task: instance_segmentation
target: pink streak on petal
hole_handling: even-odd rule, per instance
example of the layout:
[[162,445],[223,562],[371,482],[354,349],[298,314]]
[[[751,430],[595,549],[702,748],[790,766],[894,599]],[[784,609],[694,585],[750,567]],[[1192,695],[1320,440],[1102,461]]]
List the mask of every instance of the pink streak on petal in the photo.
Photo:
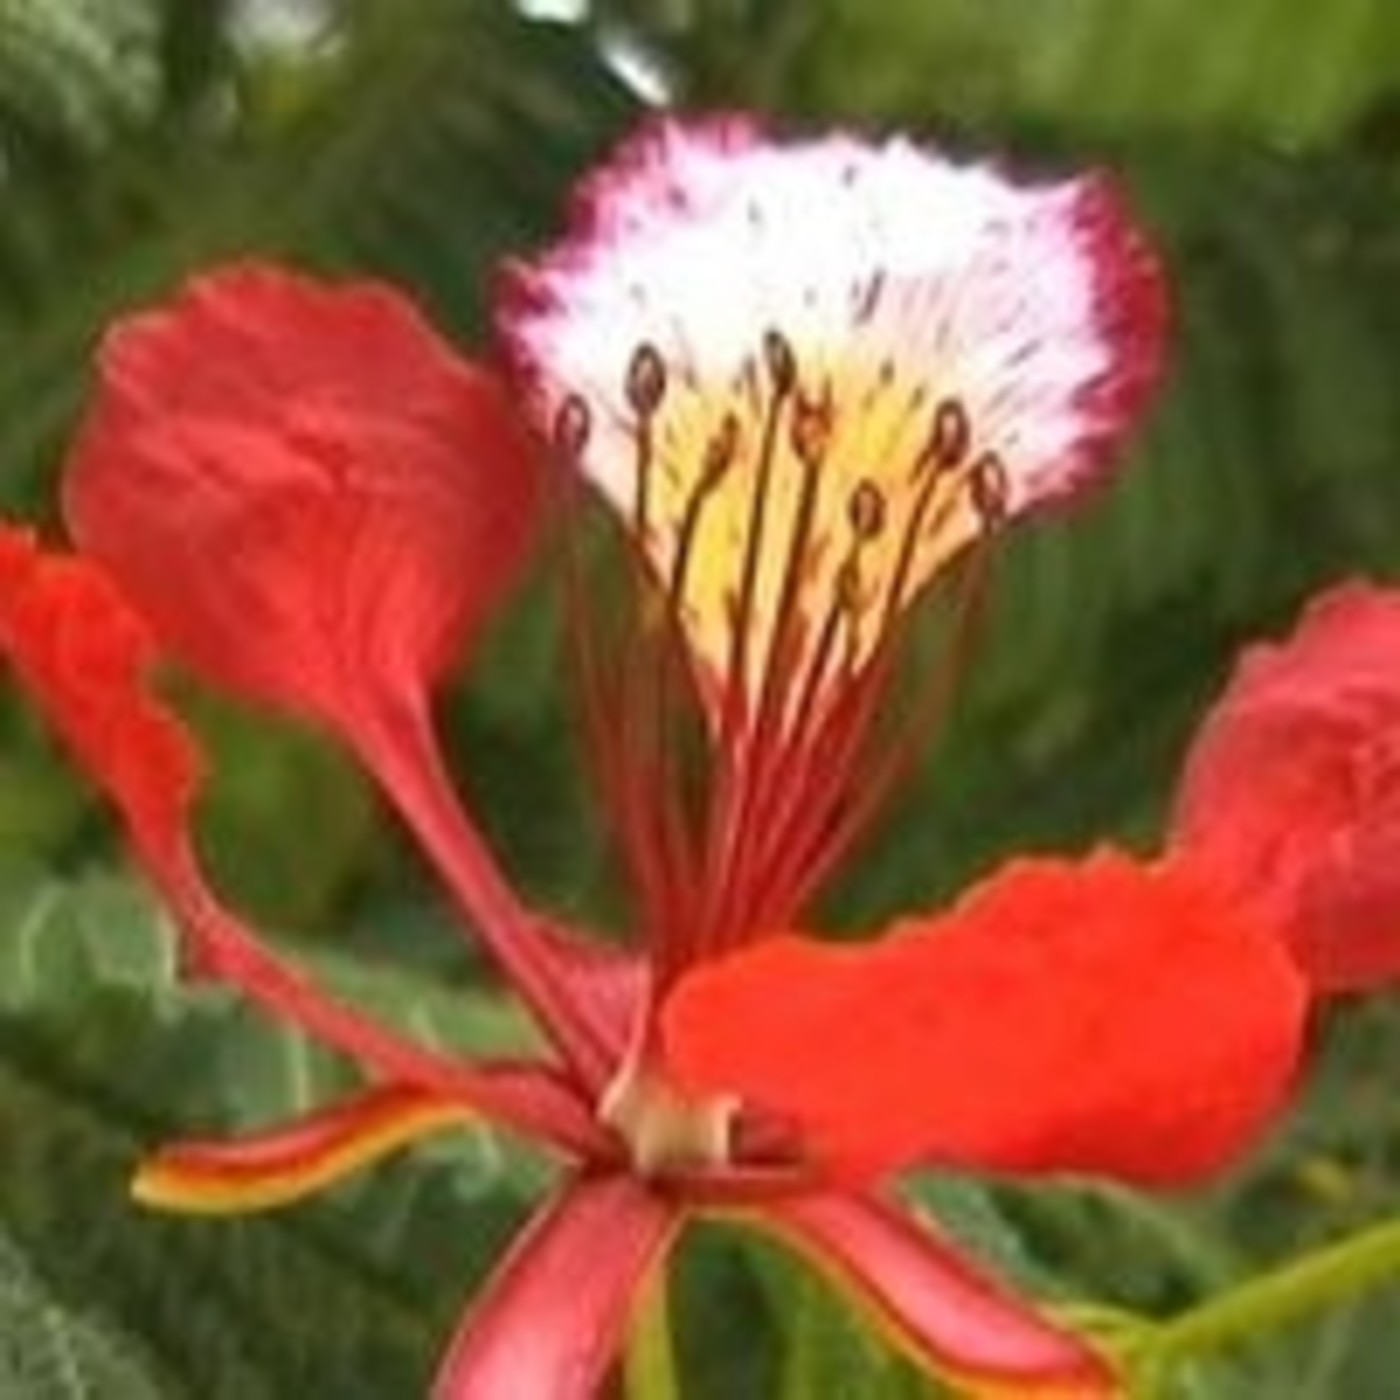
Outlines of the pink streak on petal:
[[636,1293],[649,1271],[660,1266],[681,1220],[675,1206],[626,1176],[616,1175],[570,1181],[534,1218],[461,1323],[433,1384],[433,1400],[596,1400],[623,1339]]
[[1078,1337],[1047,1322],[1003,1286],[979,1274],[930,1228],[876,1197],[851,1194],[811,1194],[773,1205],[747,1218],[761,1228],[772,1231],[873,1312],[893,1339],[940,1375],[974,1380],[989,1393],[1033,1396],[1048,1393],[1093,1397],[1116,1394],[1107,1363]]
[[342,1051],[373,1072],[445,1095],[453,1095],[507,1126],[544,1138],[570,1155],[585,1156],[604,1150],[608,1141],[574,1092],[544,1071],[493,1075],[460,1058],[420,1045],[335,996],[271,950],[213,895],[188,849],[173,850],[148,871],[181,923],[189,941],[195,973],[226,984],[320,1042]]
[[459,904],[503,967],[515,988],[583,1083],[596,1091],[610,1078],[625,1046],[638,993],[636,974],[620,961],[613,968],[606,949],[591,945],[533,915],[520,901],[451,783],[429,718],[419,706],[403,706],[393,713],[386,711],[353,731],[352,740],[363,762],[374,773]]

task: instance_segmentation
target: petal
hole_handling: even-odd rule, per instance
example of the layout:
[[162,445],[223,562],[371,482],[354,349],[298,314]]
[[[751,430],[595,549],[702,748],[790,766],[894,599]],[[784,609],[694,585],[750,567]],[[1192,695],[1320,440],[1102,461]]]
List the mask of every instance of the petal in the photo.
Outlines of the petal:
[[533,534],[537,485],[528,443],[501,387],[488,373],[455,355],[403,298],[377,283],[328,285],[273,266],[241,265],[197,278],[170,307],[130,318],[109,333],[102,349],[97,396],[68,466],[65,499],[69,524],[85,551],[105,564],[172,654],[232,690],[341,722],[374,697],[418,690],[442,671],[516,574]]
[[86,770],[121,807],[137,846],[149,852],[170,847],[184,827],[198,782],[200,764],[195,744],[177,720],[143,690],[142,677],[154,660],[154,643],[105,575],[78,559],[42,553],[28,533],[0,524],[0,652],[42,706]]
[[1251,647],[1243,656],[1232,681],[1194,739],[1175,804],[1174,842],[1282,933],[1312,984],[1322,992],[1362,988],[1400,976],[1400,593],[1351,582],[1329,591],[1311,603],[1293,636],[1282,644]]
[[133,1196],[144,1205],[166,1210],[203,1214],[238,1213],[287,1205],[333,1184],[424,1135],[464,1123],[472,1114],[465,1103],[404,1084],[374,1088],[351,1100],[322,1109],[276,1129],[230,1141],[187,1141],[165,1147],[141,1165],[132,1185]]
[[[1363,697],[1379,707],[1400,690],[1393,659],[1400,644],[1400,591],[1350,579],[1319,594],[1309,602],[1292,636],[1282,643],[1259,643],[1247,649],[1241,658],[1232,688],[1233,702],[1314,702],[1326,705],[1348,700],[1361,704]],[[1347,696],[1339,695],[1338,684],[1346,681]]]
[[876,1197],[824,1192],[778,1202],[746,1218],[757,1227],[775,1233],[864,1306],[892,1340],[941,1377],[963,1383],[962,1394],[1035,1397],[1045,1400],[1103,1400],[1119,1393],[1106,1363],[1083,1340],[1047,1322],[1003,1287],[979,1275],[933,1230]]
[[198,278],[171,307],[132,318],[111,331],[102,350],[98,395],[69,465],[65,499],[70,525],[87,552],[107,568],[170,654],[226,688],[327,722],[352,744],[433,855],[483,937],[571,1063],[591,1074],[613,1042],[585,991],[577,993],[567,950],[537,931],[450,790],[430,729],[424,690],[441,673],[517,573],[535,531],[538,485],[530,442],[501,385],[487,371],[458,357],[397,293],[376,284],[325,285],[276,267],[243,265]]
[[676,1207],[623,1175],[579,1179],[568,1184],[538,1213],[463,1320],[437,1373],[433,1400],[498,1400],[506,1396],[546,1400],[592,1400],[599,1394],[625,1333],[634,1300],[649,1270],[659,1268],[680,1221]]
[[148,691],[146,681],[157,650],[148,630],[107,575],[87,559],[41,552],[28,534],[0,525],[0,653],[55,725],[82,767],[120,808],[137,855],[181,924],[190,970],[233,986],[254,1001],[385,1078],[420,1084],[576,1152],[597,1147],[603,1135],[570,1090],[541,1076],[494,1076],[415,1044],[335,998],[260,941],[207,887],[193,851],[188,826],[200,776],[196,745],[178,719]]
[[905,922],[872,947],[832,946],[790,936],[770,940],[692,973],[675,991],[663,1015],[668,1052],[682,1081],[695,1092],[734,1092],[805,1127],[816,1152],[847,1173],[879,1172],[921,1162],[1023,1172],[1094,1171],[1152,1185],[1188,1180],[1220,1166],[1262,1128],[1286,1094],[1297,1053],[1305,998],[1300,980],[1275,939],[1184,868],[1143,865],[1104,851],[1081,864],[1044,860],[1015,861],[942,916]]
[[631,138],[580,190],[575,228],[560,246],[534,264],[516,268],[501,320],[519,356],[538,377],[545,423],[570,391],[590,402],[597,430],[584,464],[625,513],[632,512],[637,486],[625,430],[635,414],[628,376],[637,347],[653,345],[665,366],[694,375],[704,390],[727,396],[733,378],[755,370],[765,331],[778,331],[815,375],[889,354],[897,370],[964,402],[979,445],[1003,456],[1011,511],[1077,486],[1138,410],[1160,371],[1165,300],[1155,258],[1103,182],[1093,178],[1037,185],[1015,183],[990,166],[960,165],[900,139],[873,145],[848,136],[782,144],[745,121],[656,121]]
[[790,560],[801,583],[798,607],[812,648],[824,617],[862,597],[853,646],[859,660],[873,652],[882,621],[995,522],[1071,492],[1100,472],[1158,376],[1166,315],[1156,260],[1104,181],[1089,178],[1035,186],[1016,184],[988,166],[961,166],[900,139],[872,145],[849,136],[780,144],[746,121],[649,124],[583,186],[573,231],[555,251],[513,271],[500,323],[532,388],[538,420],[578,453],[579,464],[621,514],[678,597],[687,634],[704,670],[724,672],[741,618],[750,634],[746,687],[752,695],[776,645]]
[[496,957],[512,985],[583,1085],[596,1092],[609,1081],[623,1052],[644,985],[644,969],[625,955],[618,955],[537,916],[522,904],[453,788],[427,715],[407,709],[369,725],[357,742],[362,759],[379,780],[481,938]]

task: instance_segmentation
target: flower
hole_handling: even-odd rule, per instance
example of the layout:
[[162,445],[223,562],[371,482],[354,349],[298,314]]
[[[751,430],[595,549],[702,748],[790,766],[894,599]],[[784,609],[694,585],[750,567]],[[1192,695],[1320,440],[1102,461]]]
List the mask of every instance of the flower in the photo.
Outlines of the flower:
[[[871,945],[829,947],[802,933],[805,910],[924,734],[928,706],[899,710],[893,678],[916,597],[965,610],[988,545],[1002,528],[1098,478],[1156,378],[1164,317],[1152,255],[1101,180],[1028,187],[899,142],[783,144],[732,121],[649,126],[584,185],[573,230],[555,252],[513,269],[501,326],[551,455],[541,464],[500,379],[449,351],[398,296],[379,286],[326,286],[267,266],[239,266],[201,277],[170,308],[123,322],[103,345],[98,392],[65,478],[65,513],[81,554],[48,554],[17,529],[0,534],[0,649],[122,812],[139,858],[181,922],[190,974],[219,979],[360,1063],[364,1094],[248,1140],[171,1144],[140,1168],[135,1191],[148,1204],[203,1212],[259,1208],[294,1200],[412,1138],[483,1115],[542,1144],[566,1163],[564,1177],[461,1322],[434,1383],[439,1400],[510,1396],[584,1399],[603,1387],[634,1298],[692,1217],[720,1211],[779,1237],[844,1285],[923,1363],[985,1394],[1111,1395],[1117,1384],[1108,1360],[969,1265],[880,1184],[914,1164],[1022,1172],[1098,1171],[1148,1185],[1189,1180],[1229,1160],[1265,1123],[1287,1088],[1305,998],[1274,937],[1184,863],[1101,851],[1082,861],[1015,859],[945,912],[909,918]],[[167,655],[233,692],[320,721],[351,746],[414,832],[549,1043],[537,1062],[466,1062],[414,1043],[337,1000],[257,938],[203,878],[190,828],[200,779],[193,739],[148,688],[150,666]],[[616,952],[530,909],[500,870],[444,771],[431,720],[430,690],[510,586],[548,498],[563,506],[567,589],[594,760],[637,899],[633,949]],[[631,594],[592,604],[574,488],[594,484],[621,528]],[[924,690],[938,700],[949,677],[943,664]]]
[[1360,582],[1333,586],[1309,604],[1294,634],[1282,643],[1257,645],[1245,653],[1228,687],[1193,743],[1177,798],[1173,834],[1175,846],[1282,933],[1311,984],[1321,992],[1357,990],[1400,976],[1400,719],[1400,593]]

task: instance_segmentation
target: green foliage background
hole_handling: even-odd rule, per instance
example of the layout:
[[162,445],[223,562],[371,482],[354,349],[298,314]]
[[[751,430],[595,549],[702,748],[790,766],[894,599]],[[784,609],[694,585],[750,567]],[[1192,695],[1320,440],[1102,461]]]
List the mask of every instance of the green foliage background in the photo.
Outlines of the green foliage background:
[[[1400,11],[1383,0],[655,0],[601,0],[568,23],[534,18],[495,0],[374,0],[250,6],[199,0],[0,0],[0,509],[45,518],[95,341],[112,315],[164,292],[189,269],[247,251],[393,276],[469,346],[482,344],[494,262],[557,228],[568,183],[661,92],[681,105],[758,106],[795,125],[900,126],[963,150],[1011,149],[1030,160],[1116,168],[1167,250],[1177,298],[1176,369],[1132,470],[1069,523],[1017,535],[999,562],[994,603],[955,724],[831,911],[852,924],[941,895],[1014,848],[1078,849],[1101,835],[1151,842],[1189,729],[1243,639],[1283,627],[1310,589],[1346,573],[1400,574]],[[436,1346],[541,1180],[542,1166],[483,1136],[420,1152],[315,1206],[234,1225],[141,1216],[123,1194],[134,1161],[167,1130],[262,1122],[334,1088],[339,1068],[226,1000],[176,989],[161,919],[122,870],[105,818],[11,696],[0,697],[0,1397],[398,1398],[421,1392]],[[1400,1017],[1383,1004],[1338,1013],[1318,1029],[1316,1068],[1288,1125],[1257,1163],[1213,1192],[1162,1203],[1086,1185],[1031,1192],[953,1180],[913,1187],[948,1224],[1048,1296],[1168,1311],[1294,1248],[1394,1210],[1400,1187]],[[340,756],[316,738],[197,695],[190,700],[219,758],[206,829],[220,873],[244,902],[359,995],[454,1043],[497,1044],[519,1033],[453,935],[417,862]],[[467,787],[514,870],[540,900],[580,913],[607,908],[608,868],[577,772],[548,599],[531,592],[503,626],[449,715]],[[920,1385],[791,1264],[717,1234],[688,1255],[681,1288],[687,1378],[695,1396],[917,1395]],[[1162,1395],[1393,1400],[1399,1287],[1249,1355],[1161,1379]]]

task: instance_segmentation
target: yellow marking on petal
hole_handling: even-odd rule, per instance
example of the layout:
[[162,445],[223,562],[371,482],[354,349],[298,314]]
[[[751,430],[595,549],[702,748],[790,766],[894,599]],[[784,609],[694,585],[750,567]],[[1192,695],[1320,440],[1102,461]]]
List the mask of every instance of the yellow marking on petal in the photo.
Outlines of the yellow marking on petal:
[[975,1378],[949,1378],[962,1387],[958,1392],[968,1400],[1127,1400],[1128,1392],[1120,1381],[1109,1381],[1042,1385],[1026,1381],[997,1383]]
[[287,1205],[334,1183],[424,1135],[461,1124],[473,1115],[463,1102],[403,1086],[387,1086],[264,1133],[227,1141],[189,1141],[164,1147],[140,1166],[132,1183],[132,1197],[147,1207],[193,1214],[235,1214]]
[[747,704],[757,701],[775,665],[786,709],[809,681],[820,694],[866,666],[902,609],[941,569],[999,521],[1005,487],[998,459],[980,450],[961,401],[935,396],[926,377],[888,358],[875,362],[854,353],[807,366],[781,335],[772,331],[731,385],[720,386],[661,372],[655,349],[643,345],[634,360],[631,406],[637,416],[638,481],[635,524],[656,573],[678,606],[685,632],[712,695],[733,679]]

